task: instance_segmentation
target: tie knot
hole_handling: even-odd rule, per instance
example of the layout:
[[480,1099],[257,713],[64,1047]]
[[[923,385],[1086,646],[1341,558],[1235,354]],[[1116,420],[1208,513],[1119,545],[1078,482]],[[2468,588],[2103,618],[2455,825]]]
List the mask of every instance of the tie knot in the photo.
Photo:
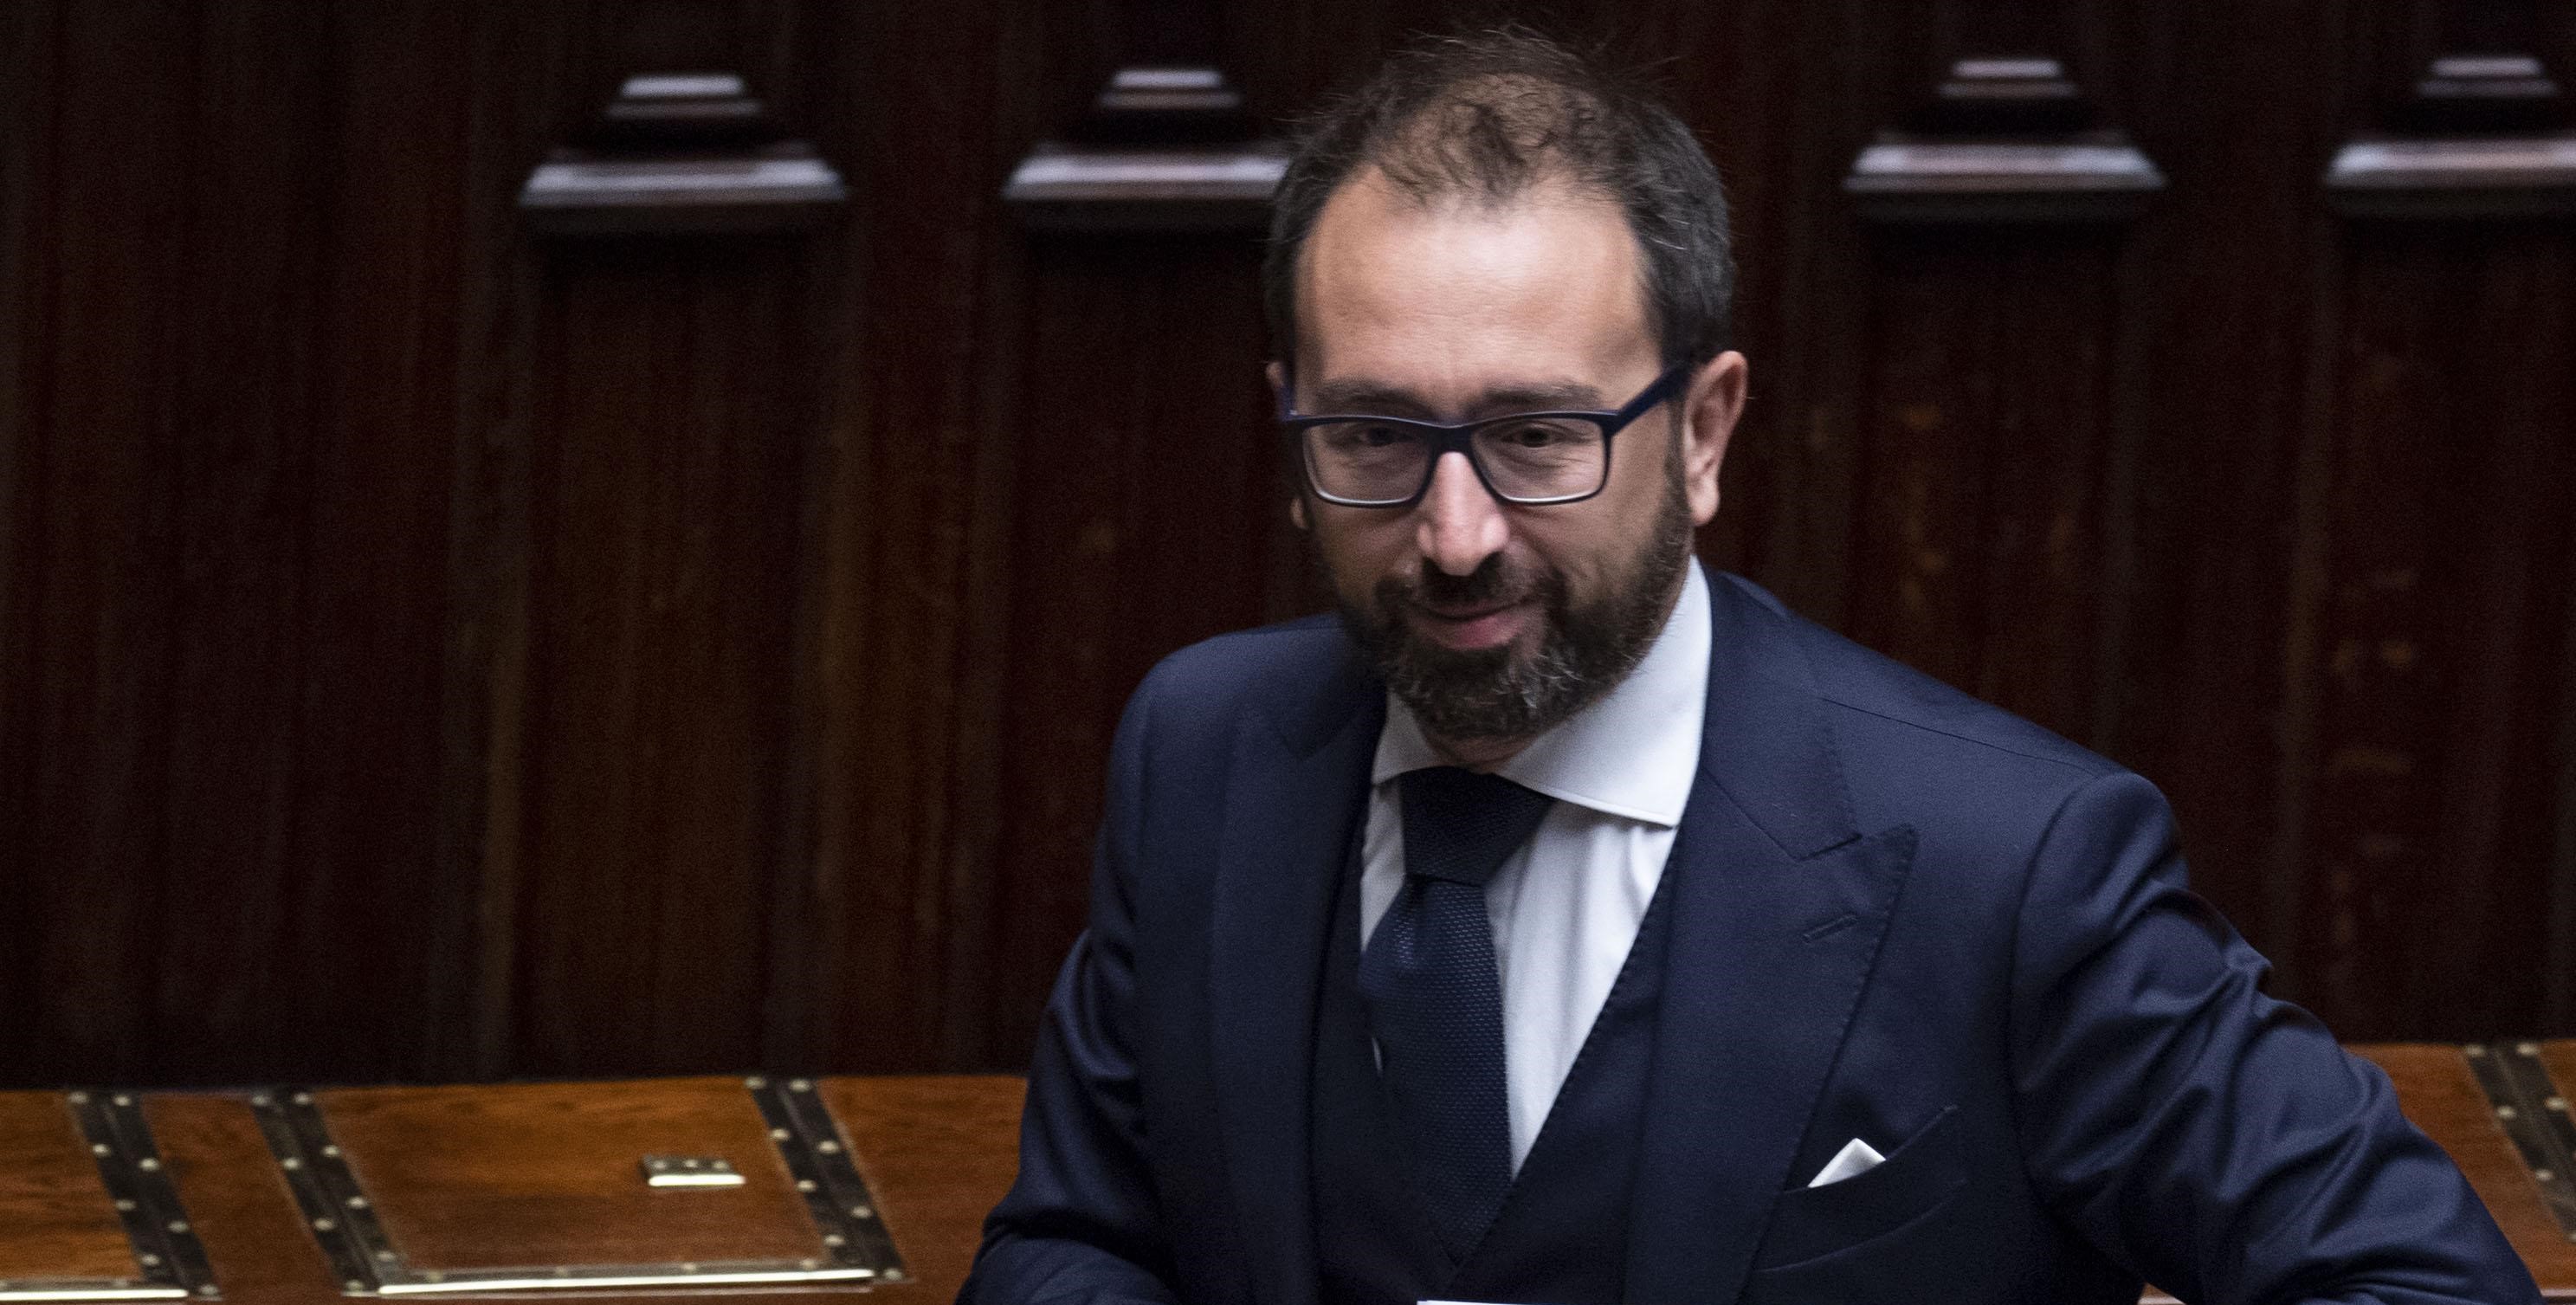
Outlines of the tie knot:
[[1400,777],[1403,835],[1408,872],[1475,886],[1482,886],[1512,851],[1529,838],[1554,800],[1497,775],[1474,772],[1456,767],[1436,767],[1407,772]]

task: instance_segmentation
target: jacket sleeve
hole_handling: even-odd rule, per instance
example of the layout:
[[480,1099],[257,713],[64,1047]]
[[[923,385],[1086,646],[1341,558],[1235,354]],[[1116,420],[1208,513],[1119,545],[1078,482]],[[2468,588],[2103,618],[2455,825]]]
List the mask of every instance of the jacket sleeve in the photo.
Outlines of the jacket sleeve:
[[2055,815],[2028,868],[2013,946],[2012,1053],[2018,1127],[2031,1178],[2055,1211],[2107,1253],[2186,1301],[2231,1305],[2282,1302],[2538,1302],[2531,1277],[2447,1155],[2402,1117],[2385,1074],[2344,1052],[2317,1019],[2259,990],[2269,966],[2203,901],[2189,892],[2166,802],[2144,779],[2125,773],[2101,776],[2070,797]]
[[1064,963],[1041,1024],[1022,1118],[1019,1169],[1015,1184],[988,1219],[972,1273],[960,1292],[961,1305],[1175,1303],[1167,1238],[1145,1150],[1145,1130],[1134,1050],[1133,865],[1141,814],[1141,777],[1150,682],[1130,703],[1113,746],[1105,819],[1096,845],[1090,923]]

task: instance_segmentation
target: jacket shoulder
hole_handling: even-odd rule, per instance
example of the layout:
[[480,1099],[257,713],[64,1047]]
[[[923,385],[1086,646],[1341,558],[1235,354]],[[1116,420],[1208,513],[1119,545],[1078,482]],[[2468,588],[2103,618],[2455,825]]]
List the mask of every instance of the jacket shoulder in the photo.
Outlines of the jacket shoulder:
[[1724,579],[1744,600],[1757,604],[1788,629],[1813,674],[1817,696],[1844,717],[1883,722],[1884,727],[1927,734],[1926,745],[1997,754],[2079,772],[2086,778],[2120,769],[2116,764],[2039,725],[1975,697],[1796,614],[1772,594],[1749,581],[1728,574]]
[[1248,710],[1266,714],[1285,732],[1297,734],[1308,726],[1307,715],[1318,706],[1338,706],[1370,686],[1337,616],[1323,614],[1212,637],[1167,655],[1147,674],[1130,703],[1131,718],[1148,705],[1156,730],[1228,727]]
[[2009,843],[2033,836],[2072,793],[2106,776],[2126,773],[2125,768],[2029,720],[1981,700],[1799,616],[1757,585],[1728,575],[1729,602],[1758,613],[1755,619],[1792,647],[1823,711],[1856,815],[1867,829],[1902,824],[1945,829]]

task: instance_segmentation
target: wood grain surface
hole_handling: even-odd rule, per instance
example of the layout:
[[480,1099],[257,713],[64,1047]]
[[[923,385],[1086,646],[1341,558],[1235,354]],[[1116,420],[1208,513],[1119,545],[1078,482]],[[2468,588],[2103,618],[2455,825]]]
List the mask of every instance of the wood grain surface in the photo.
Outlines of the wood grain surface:
[[[741,1078],[695,1078],[643,1081],[362,1089],[315,1093],[329,1127],[393,1242],[414,1271],[812,1258],[828,1254]],[[740,1188],[656,1189],[646,1186],[639,1162],[648,1155],[721,1157],[746,1179]]]
[[2576,1248],[2543,1203],[2531,1173],[2501,1129],[2459,1046],[2426,1044],[2380,1044],[2349,1047],[2387,1072],[2410,1119],[2442,1145],[2461,1169],[2543,1288],[2548,1300],[2576,1300]]
[[0,1281],[33,1278],[117,1279],[134,1277],[138,1271],[127,1237],[79,1127],[60,1092],[10,1092],[0,1094],[0,1230]]
[[[325,1094],[326,1107],[392,1236],[418,1267],[527,1264],[529,1255],[575,1262],[678,1259],[694,1248],[717,1254],[772,1254],[790,1243],[819,1251],[811,1224],[794,1201],[738,1078],[461,1089],[389,1089]],[[872,1289],[766,1289],[746,1292],[576,1293],[566,1298],[609,1303],[729,1295],[946,1305],[962,1282],[987,1214],[1015,1173],[1020,1080],[1003,1076],[831,1079],[822,1084],[912,1278]],[[147,1113],[228,1301],[240,1305],[330,1305],[341,1294],[302,1220],[241,1094],[173,1093],[147,1097]],[[645,1192],[630,1148],[726,1154],[751,1180],[743,1190]]]

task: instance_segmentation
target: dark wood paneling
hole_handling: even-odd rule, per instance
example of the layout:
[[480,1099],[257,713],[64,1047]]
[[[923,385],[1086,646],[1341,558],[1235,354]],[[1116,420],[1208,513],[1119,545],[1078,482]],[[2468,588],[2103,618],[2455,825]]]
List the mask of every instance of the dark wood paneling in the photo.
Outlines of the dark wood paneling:
[[530,436],[531,557],[519,756],[518,937],[512,1064],[562,1074],[605,1062],[679,1066],[757,1063],[763,1048],[755,1012],[764,990],[770,885],[803,851],[779,844],[798,669],[791,657],[804,569],[800,510],[810,424],[797,397],[813,368],[795,349],[801,242],[769,238],[676,250],[654,240],[549,251],[537,355],[549,360]]
[[[1108,732],[1138,676],[1190,639],[1321,606],[1268,429],[1253,241],[1231,236],[1064,236],[1020,230],[998,192],[1032,142],[1060,135],[1145,29],[1211,52],[1265,122],[1305,111],[1406,31],[1463,10],[1437,1],[1177,4],[842,6],[807,0],[86,6],[46,0],[1,12],[0,147],[0,1011],[23,1037],[0,1078],[164,1081],[1014,1066],[1082,904]],[[2354,1036],[2468,1037],[2576,1018],[2576,634],[2570,235],[2538,224],[2347,222],[2320,200],[2326,162],[2355,133],[2386,127],[2425,50],[2461,41],[2412,0],[2182,7],[2127,0],[1613,6],[1556,9],[1652,59],[1733,180],[1754,395],[1704,547],[1822,619],[2139,767],[2174,797],[2202,888],[2284,965],[2278,983]],[[850,183],[840,215],[805,236],[606,245],[539,242],[511,206],[532,165],[583,128],[630,73],[734,69]],[[1839,184],[1860,147],[1913,112],[1954,53],[2052,54],[2170,180],[2125,226],[1864,227]],[[2533,40],[2566,73],[2576,21],[2546,5]]]
[[2110,303],[2117,235],[2086,231],[2002,236],[1949,233],[1886,239],[1878,277],[1881,297],[1868,344],[1877,364],[1866,407],[1874,416],[1863,440],[1865,467],[1852,530],[1858,549],[1851,631],[1863,641],[2072,737],[2085,737],[2097,691],[2099,603],[2107,570],[2100,525],[2109,515],[2101,488],[2109,462],[2108,361],[2116,319]]
[[2304,936],[2298,959],[2325,1004],[2356,1012],[2359,1033],[2453,1020],[2466,1027],[2509,1028],[2542,1008],[2549,979],[2541,966],[2499,959],[2547,956],[2557,775],[2572,576],[2567,569],[2576,463],[2567,434],[2576,411],[2576,336],[2570,329],[2576,251],[2563,233],[2499,230],[2472,242],[2422,230],[2372,231],[2352,239],[2323,534],[2330,540],[2315,664],[2322,701],[2303,879],[2318,928]]

